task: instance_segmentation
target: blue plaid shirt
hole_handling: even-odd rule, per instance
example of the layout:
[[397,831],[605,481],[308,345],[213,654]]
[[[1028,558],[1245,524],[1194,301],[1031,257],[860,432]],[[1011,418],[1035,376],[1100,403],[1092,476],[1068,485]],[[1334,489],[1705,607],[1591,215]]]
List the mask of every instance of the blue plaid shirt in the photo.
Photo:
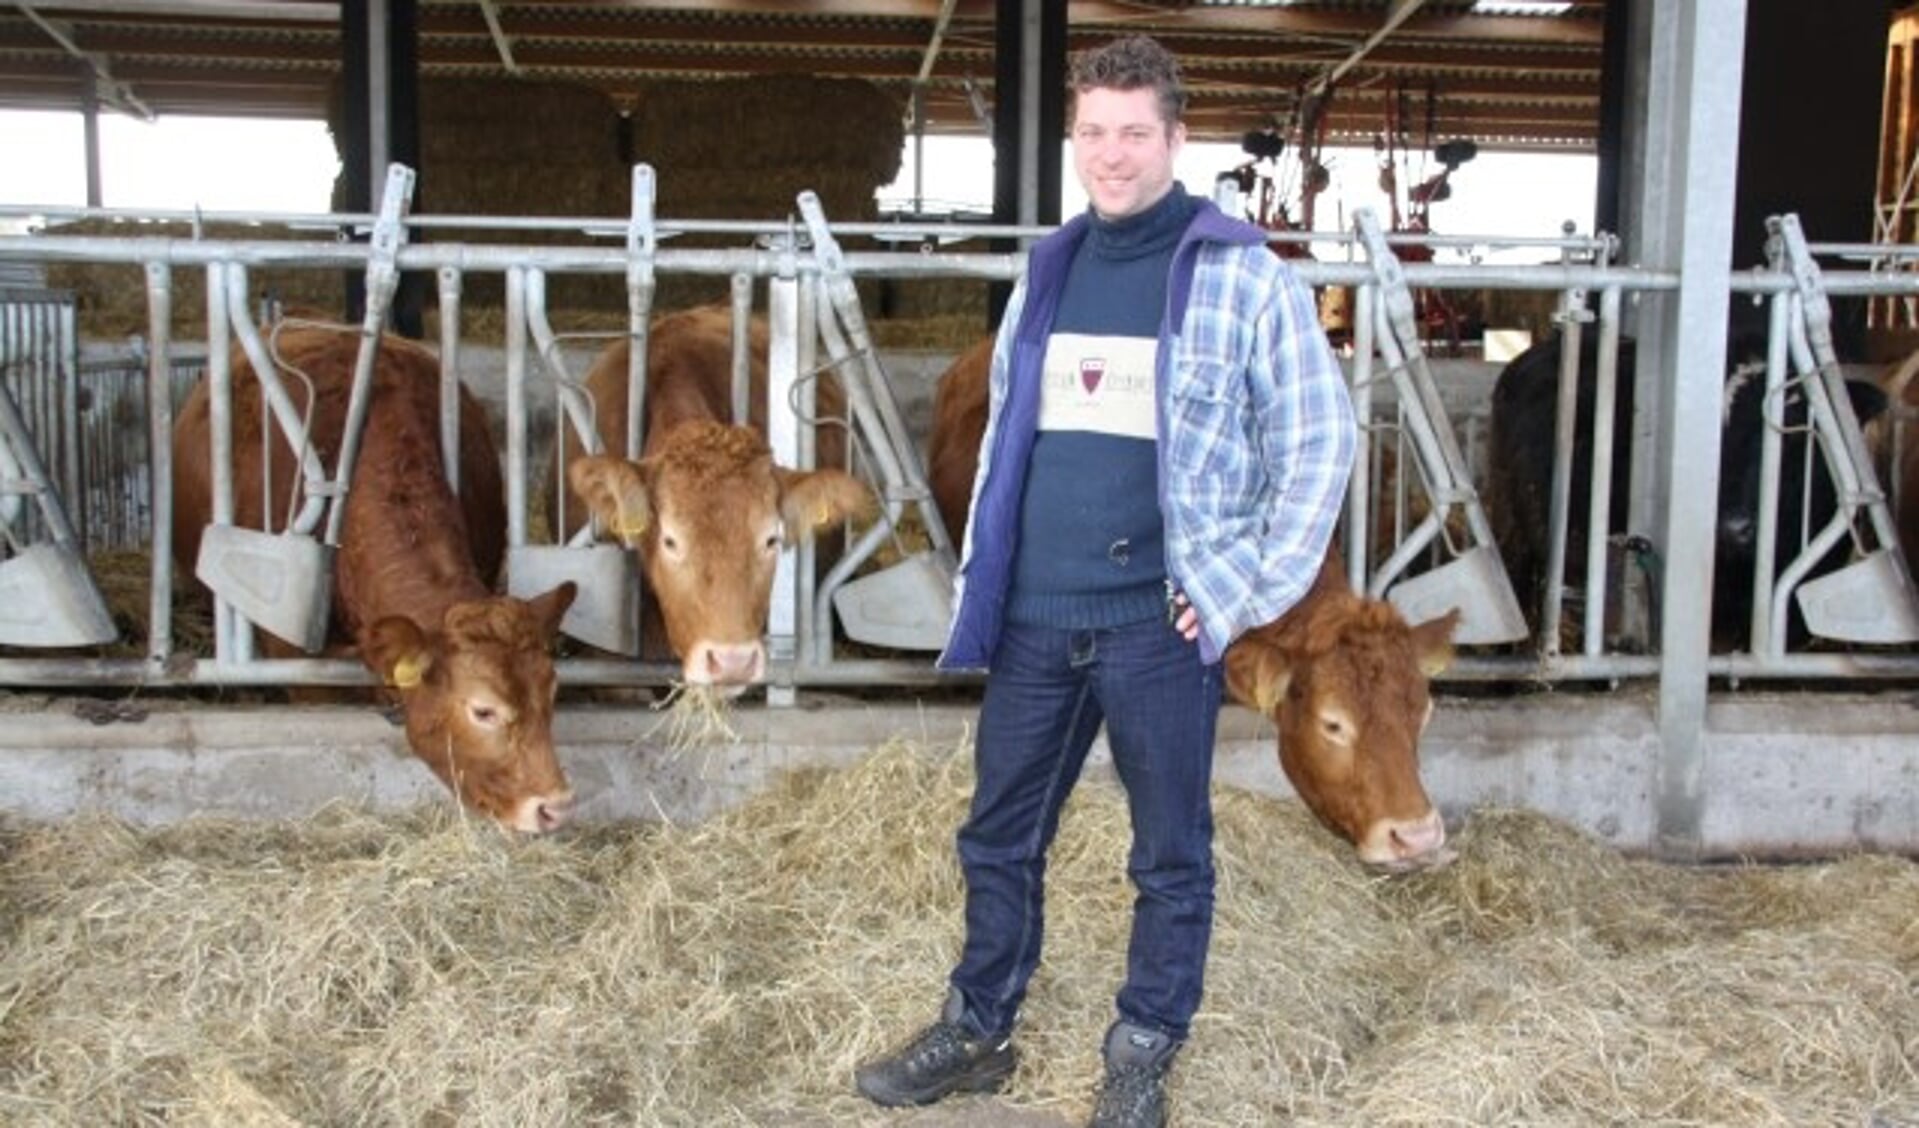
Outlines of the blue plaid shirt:
[[[1160,509],[1166,525],[1168,573],[1198,611],[1202,662],[1215,664],[1238,634],[1283,615],[1305,594],[1318,572],[1340,512],[1356,445],[1356,428],[1346,383],[1321,329],[1311,292],[1265,244],[1264,233],[1203,201],[1175,253],[1156,369]],[[1064,272],[1088,226],[1082,214],[1036,244],[1005,312],[991,367],[988,424],[983,435],[949,638],[937,665],[948,670],[985,669],[998,641],[1017,534],[1020,496],[1037,426],[1041,365]]]

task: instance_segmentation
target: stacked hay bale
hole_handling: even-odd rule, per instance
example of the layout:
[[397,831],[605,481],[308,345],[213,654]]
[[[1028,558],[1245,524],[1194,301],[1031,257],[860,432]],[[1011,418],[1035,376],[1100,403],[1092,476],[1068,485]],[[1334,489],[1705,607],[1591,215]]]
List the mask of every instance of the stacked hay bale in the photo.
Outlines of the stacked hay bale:
[[[72,291],[76,297],[80,336],[89,340],[116,340],[149,334],[150,322],[144,268],[137,264],[59,262],[47,264],[46,277],[50,288]],[[334,237],[330,230],[265,224],[160,222],[90,219],[46,227],[47,236],[95,236],[119,239],[223,240],[332,242]],[[339,271],[279,267],[250,270],[247,291],[254,303],[269,301],[312,310],[339,311],[345,294]],[[205,270],[185,267],[172,270],[170,330],[176,340],[204,340],[206,321]]]
[[[869,82],[779,73],[746,79],[658,82],[645,87],[630,122],[629,160],[650,163],[658,173],[658,215],[674,219],[779,219],[798,216],[796,197],[808,188],[818,196],[828,222],[866,222],[876,218],[875,192],[897,176],[904,137],[901,105]],[[658,298],[661,308],[674,308],[718,297],[724,290],[713,278],[663,276]],[[727,237],[676,239],[674,248],[729,245]],[[862,284],[862,303],[872,308],[871,283]],[[872,246],[865,240],[841,240],[849,250]]]
[[778,218],[797,214],[795,198],[802,189],[815,191],[831,221],[869,221],[875,217],[874,193],[898,175],[903,135],[900,107],[887,95],[866,81],[777,74],[747,79],[657,82],[646,87],[630,122],[629,151],[633,161],[651,163],[660,173],[660,213],[683,218]]
[[[419,85],[419,173],[415,214],[618,219],[630,214],[631,164],[651,163],[658,176],[657,214],[662,218],[779,220],[796,215],[799,191],[816,192],[831,223],[876,219],[875,192],[898,176],[904,135],[900,106],[892,96],[862,80],[780,74],[744,79],[657,82],[644,89],[632,114],[624,115],[607,94],[586,86],[542,80],[423,79]],[[863,304],[882,344],[960,348],[984,322],[986,283],[949,280],[865,281],[860,286]],[[80,294],[84,336],[111,339],[147,332],[145,281],[140,267],[55,264],[47,283]],[[607,329],[623,326],[626,308],[623,278],[561,274],[549,280],[549,304],[558,329]],[[281,269],[255,271],[248,284],[254,298],[337,314],[345,309],[344,273],[336,269]],[[475,273],[462,287],[468,335],[483,339],[500,336],[502,287],[499,275]],[[205,336],[204,272],[182,269],[175,274],[174,331],[181,339]],[[655,298],[664,312],[724,296],[722,279],[666,274]],[[479,243],[587,244],[593,240],[578,232],[516,232],[438,229],[431,238]],[[91,221],[54,228],[53,234],[191,238],[188,224],[125,224]],[[337,236],[325,229],[210,224],[199,233],[209,238],[330,241]],[[327,113],[337,152],[343,148],[344,113],[337,86]],[[675,239],[673,248],[739,245],[735,236]],[[336,178],[332,205],[341,211],[347,185]],[[870,249],[871,240],[843,239],[847,249]],[[957,315],[961,329],[943,328]]]
[[[644,161],[656,169],[656,214],[663,219],[780,220],[796,213],[795,196],[805,188],[817,193],[831,222],[874,219],[876,191],[897,175],[903,136],[899,105],[871,83],[794,74],[735,80],[659,82],[644,88],[635,112],[624,118],[609,96],[587,87],[548,81],[487,82],[469,79],[428,79],[421,81],[418,214],[621,218],[630,214],[631,166]],[[615,328],[624,324],[626,301],[622,277],[574,275],[549,280],[548,303],[557,328]],[[709,276],[663,275],[655,307],[664,312],[725,296],[727,284]],[[502,295],[498,276],[476,274],[462,289],[468,329],[498,326]],[[572,233],[447,231],[435,237],[467,241],[586,245],[588,237]],[[737,246],[737,236],[675,239],[673,248]],[[337,96],[328,116],[338,142],[342,119]],[[335,182],[336,208],[344,186]]]
[[[419,85],[419,165],[414,214],[532,217],[617,217],[630,213],[629,173],[619,158],[620,114],[608,95],[585,86],[556,81],[518,80],[503,82],[450,78],[422,80]],[[619,324],[626,307],[623,279],[615,275],[555,275],[548,281],[548,303],[558,323]],[[485,339],[502,337],[503,279],[489,271],[462,280],[463,323],[470,334]],[[431,237],[447,241],[504,244],[584,245],[593,242],[583,233],[436,229]],[[343,111],[337,86],[328,116],[337,151],[343,151]],[[333,205],[339,211],[346,194],[345,171],[334,184]]]

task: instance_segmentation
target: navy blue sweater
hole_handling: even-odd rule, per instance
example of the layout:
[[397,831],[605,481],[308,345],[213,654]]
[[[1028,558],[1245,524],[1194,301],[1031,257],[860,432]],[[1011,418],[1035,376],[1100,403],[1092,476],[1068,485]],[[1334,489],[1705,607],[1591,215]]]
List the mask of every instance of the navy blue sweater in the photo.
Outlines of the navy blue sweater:
[[1022,499],[1019,538],[1006,614],[1011,622],[1076,629],[1118,626],[1165,614],[1165,572],[1163,522],[1158,505],[1155,363],[1172,253],[1195,211],[1195,202],[1177,182],[1167,196],[1141,214],[1111,223],[1095,217],[1067,272],[1048,344],[1038,427]]

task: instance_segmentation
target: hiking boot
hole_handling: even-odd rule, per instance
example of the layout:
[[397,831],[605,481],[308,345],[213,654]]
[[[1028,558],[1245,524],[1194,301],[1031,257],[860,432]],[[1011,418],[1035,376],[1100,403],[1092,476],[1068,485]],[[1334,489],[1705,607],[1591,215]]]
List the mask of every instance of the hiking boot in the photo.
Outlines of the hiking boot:
[[964,999],[956,989],[951,991],[939,1019],[890,1053],[862,1064],[856,1071],[857,1091],[877,1104],[889,1107],[930,1104],[952,1094],[996,1091],[1012,1073],[1018,1060],[1009,1035],[976,1038],[963,1024]]
[[1110,1027],[1103,1050],[1105,1071],[1088,1128],[1163,1128],[1168,1117],[1164,1080],[1180,1044],[1169,1035],[1121,1020]]

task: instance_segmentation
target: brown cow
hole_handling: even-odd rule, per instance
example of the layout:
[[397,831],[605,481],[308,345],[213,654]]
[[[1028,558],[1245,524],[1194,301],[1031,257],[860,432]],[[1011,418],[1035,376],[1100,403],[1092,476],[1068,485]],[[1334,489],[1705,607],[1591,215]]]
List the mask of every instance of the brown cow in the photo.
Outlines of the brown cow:
[[1228,649],[1224,661],[1227,693],[1273,719],[1277,729],[1281,767],[1294,788],[1324,826],[1354,844],[1360,862],[1392,872],[1424,868],[1450,860],[1442,818],[1418,778],[1418,741],[1433,711],[1428,678],[1449,664],[1460,611],[1412,627],[1388,601],[1363,597],[1351,590],[1338,552],[1329,553],[1309,593],[1280,619],[1245,633]]
[[[580,457],[575,435],[567,432],[564,462],[572,492],[612,535],[637,552],[652,609],[663,618],[667,642],[681,661],[684,682],[734,695],[765,677],[764,635],[774,571],[782,546],[873,507],[873,495],[864,483],[833,466],[844,446],[836,427],[819,429],[818,470],[802,472],[775,465],[763,436],[767,326],[760,317],[751,326],[753,425],[724,423],[730,414],[731,313],[725,306],[707,306],[661,317],[649,329],[646,402],[641,459],[634,461],[608,456]],[[586,380],[600,436],[607,450],[623,449],[630,343],[620,339],[598,356]],[[583,518],[571,511],[560,527],[568,534]],[[822,386],[822,415],[832,411]]]
[[[1448,663],[1458,611],[1414,627],[1387,601],[1360,597],[1349,588],[1338,553],[1330,552],[1306,597],[1278,621],[1245,633],[1225,654],[1227,692],[1273,718],[1278,728],[1281,765],[1298,794],[1325,826],[1353,844],[1362,863],[1395,872],[1445,862],[1443,821],[1419,782],[1417,743],[1432,710],[1428,678]],[[934,399],[934,421],[929,443],[929,475],[937,506],[957,545],[965,529],[980,442],[986,425],[991,338],[973,345],[941,375]]]
[[[504,510],[498,455],[479,402],[461,390],[460,494],[456,498],[444,476],[439,435],[438,361],[418,345],[390,336],[381,342],[333,573],[333,637],[352,641],[367,667],[398,692],[410,747],[462,801],[513,829],[535,833],[553,830],[568,819],[573,799],[555,754],[550,730],[557,683],[548,647],[576,589],[570,582],[532,601],[493,596],[492,585],[504,551]],[[262,479],[262,392],[244,353],[237,346],[232,357],[236,524],[276,532],[286,524],[286,491],[300,479],[293,453],[275,427],[269,479]],[[287,327],[272,339],[280,363],[312,383],[311,439],[325,463],[337,457],[360,337],[354,327]],[[181,568],[192,569],[211,510],[210,391],[204,380],[183,405],[174,432],[175,499],[173,545]],[[299,379],[285,381],[297,403],[304,397]],[[278,499],[263,496],[263,480],[275,483]],[[291,647],[269,639],[268,649],[287,654]]]
[[988,383],[994,340],[990,334],[962,353],[938,378],[933,401],[933,423],[928,442],[928,474],[931,491],[956,552],[962,548],[976,472],[979,445],[987,424],[989,392]]

